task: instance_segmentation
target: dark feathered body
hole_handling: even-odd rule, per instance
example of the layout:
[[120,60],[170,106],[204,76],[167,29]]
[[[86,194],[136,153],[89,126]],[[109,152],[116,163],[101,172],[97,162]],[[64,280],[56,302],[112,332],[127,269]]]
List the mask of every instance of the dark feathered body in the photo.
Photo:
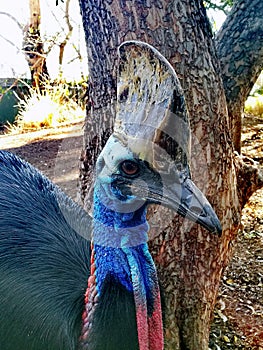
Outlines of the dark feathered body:
[[[79,349],[82,324],[82,315],[84,308],[84,298],[90,271],[90,251],[91,219],[82,209],[31,165],[10,153],[0,151],[0,350],[68,350]],[[95,312],[88,350],[138,350],[138,344],[133,294],[128,292],[112,278],[107,278],[103,286],[100,302]]]
[[0,152],[0,346],[1,350],[28,349],[74,349],[81,330],[81,316],[83,308],[83,298],[89,273],[89,259],[90,243],[78,233],[85,233],[89,220],[83,211],[46,178],[34,168],[8,152]]

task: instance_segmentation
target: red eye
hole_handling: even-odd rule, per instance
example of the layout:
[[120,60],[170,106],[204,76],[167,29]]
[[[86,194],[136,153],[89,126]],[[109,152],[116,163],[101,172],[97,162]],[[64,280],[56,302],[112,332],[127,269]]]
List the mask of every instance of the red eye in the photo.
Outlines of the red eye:
[[136,175],[138,173],[139,169],[139,167],[137,163],[133,161],[127,160],[125,161],[123,161],[121,165],[121,169],[125,174],[130,176],[132,175]]

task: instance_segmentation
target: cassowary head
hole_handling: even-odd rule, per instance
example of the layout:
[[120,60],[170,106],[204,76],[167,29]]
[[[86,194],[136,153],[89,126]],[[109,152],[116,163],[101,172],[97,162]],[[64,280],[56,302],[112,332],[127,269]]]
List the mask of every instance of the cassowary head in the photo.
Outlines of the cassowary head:
[[127,212],[133,212],[145,205],[153,203],[161,204],[172,209],[184,217],[200,224],[213,233],[221,233],[221,227],[218,219],[207,199],[191,180],[189,167],[190,149],[190,130],[187,110],[181,86],[173,69],[166,59],[154,48],[144,43],[136,42],[126,42],[119,48],[120,58],[118,85],[117,116],[115,124],[114,134],[110,137],[97,162],[96,171],[97,185],[100,186],[101,199],[107,207],[115,211]]

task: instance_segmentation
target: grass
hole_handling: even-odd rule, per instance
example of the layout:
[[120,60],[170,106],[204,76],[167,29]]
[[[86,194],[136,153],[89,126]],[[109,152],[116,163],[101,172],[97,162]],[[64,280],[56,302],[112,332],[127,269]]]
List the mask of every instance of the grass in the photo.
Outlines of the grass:
[[23,99],[19,98],[18,111],[14,124],[8,127],[10,133],[17,133],[41,129],[42,128],[54,128],[63,125],[69,124],[83,120],[85,117],[85,110],[79,106],[72,94],[72,90],[67,83],[64,82],[51,84],[51,83],[47,81],[44,88],[41,92],[37,89],[29,88],[29,92]]
[[263,95],[257,95],[253,96],[249,96],[245,104],[245,108],[244,109],[245,113],[251,114],[257,116],[263,116]]

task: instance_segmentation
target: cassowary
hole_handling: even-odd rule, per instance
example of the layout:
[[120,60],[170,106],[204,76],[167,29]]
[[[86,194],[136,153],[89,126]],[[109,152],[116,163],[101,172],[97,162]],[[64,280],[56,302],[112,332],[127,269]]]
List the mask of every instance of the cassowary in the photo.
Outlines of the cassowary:
[[138,42],[126,42],[120,48],[120,64],[118,80],[118,95],[115,130],[97,160],[92,218],[38,171],[26,162],[9,152],[0,152],[0,350],[66,350],[77,349],[100,350],[162,350],[164,345],[160,293],[156,270],[147,245],[148,224],[146,218],[147,205],[154,203],[170,207],[183,216],[202,225],[213,233],[221,233],[221,228],[218,219],[206,198],[191,181],[188,163],[189,155],[189,128],[185,104],[179,82],[169,63],[151,46]]

